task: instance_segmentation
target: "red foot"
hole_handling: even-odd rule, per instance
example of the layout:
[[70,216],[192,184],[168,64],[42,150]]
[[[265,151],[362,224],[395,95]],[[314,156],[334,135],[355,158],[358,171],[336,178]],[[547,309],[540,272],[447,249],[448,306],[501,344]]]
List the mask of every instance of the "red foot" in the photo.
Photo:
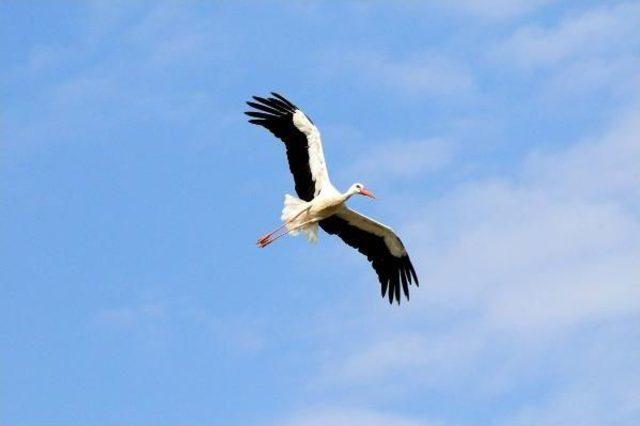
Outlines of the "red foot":
[[257,244],[257,245],[259,248],[263,248],[265,247],[273,241],[270,239],[272,235],[273,234],[268,234],[258,239]]

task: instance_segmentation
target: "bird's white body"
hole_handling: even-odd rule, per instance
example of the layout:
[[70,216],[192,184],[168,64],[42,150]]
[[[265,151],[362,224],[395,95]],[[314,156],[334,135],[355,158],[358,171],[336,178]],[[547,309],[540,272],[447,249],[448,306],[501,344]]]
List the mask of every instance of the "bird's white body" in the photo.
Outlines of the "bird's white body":
[[[254,96],[255,102],[247,102],[255,111],[245,112],[251,117],[250,122],[265,127],[285,143],[289,167],[293,175],[298,197],[286,194],[281,218],[285,224],[259,239],[257,245],[265,247],[284,235],[304,233],[311,242],[318,241],[318,226],[330,234],[334,234],[366,256],[378,274],[383,297],[389,292],[389,301],[400,300],[400,285],[406,297],[409,297],[408,285],[414,283],[418,286],[418,279],[405,248],[400,239],[392,229],[347,207],[346,202],[352,195],[359,194],[375,198],[361,183],[354,183],[344,194],[337,190],[330,181],[319,130],[299,108],[280,95],[273,93],[274,97],[266,99]],[[277,234],[284,227],[286,232]]]
[[354,193],[349,192],[342,194],[331,185],[331,190],[323,189],[320,195],[308,202],[302,200],[289,194],[285,195],[284,207],[282,213],[281,218],[291,235],[295,235],[299,232],[303,232],[307,237],[310,242],[317,242],[318,236],[318,222],[335,214],[345,207],[345,203]]

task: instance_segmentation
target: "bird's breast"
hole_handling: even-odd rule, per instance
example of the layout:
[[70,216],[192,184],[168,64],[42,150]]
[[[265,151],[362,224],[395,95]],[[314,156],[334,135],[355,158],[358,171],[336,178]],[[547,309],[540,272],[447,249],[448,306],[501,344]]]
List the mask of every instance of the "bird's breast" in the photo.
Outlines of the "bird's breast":
[[312,201],[312,206],[310,210],[311,215],[316,218],[323,219],[330,216],[334,214],[341,208],[342,204],[342,200],[331,197],[332,198],[326,197],[328,198],[317,198]]

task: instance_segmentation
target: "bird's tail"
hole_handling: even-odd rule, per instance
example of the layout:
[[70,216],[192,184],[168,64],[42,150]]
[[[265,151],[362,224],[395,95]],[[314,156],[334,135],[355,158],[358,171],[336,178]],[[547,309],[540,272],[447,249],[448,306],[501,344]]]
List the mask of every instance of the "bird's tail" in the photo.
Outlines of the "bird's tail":
[[296,235],[300,232],[302,232],[306,235],[309,242],[317,242],[318,238],[318,224],[316,222],[299,227],[302,223],[306,222],[310,219],[307,213],[301,213],[308,205],[308,203],[296,197],[286,194],[285,193],[284,206],[282,212],[281,219],[286,223],[287,230],[291,231],[291,235]]

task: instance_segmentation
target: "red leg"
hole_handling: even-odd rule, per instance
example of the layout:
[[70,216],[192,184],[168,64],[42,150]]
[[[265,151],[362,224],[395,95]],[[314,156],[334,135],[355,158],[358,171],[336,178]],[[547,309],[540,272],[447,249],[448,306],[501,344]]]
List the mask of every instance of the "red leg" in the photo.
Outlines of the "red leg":
[[257,245],[262,248],[269,244],[276,239],[283,235],[291,231],[286,232],[278,236],[270,241],[271,237],[286,226],[288,224],[292,222],[296,219],[302,214],[306,211],[308,211],[308,208],[305,208],[295,215],[294,217],[287,221],[277,228],[269,233],[259,238],[257,242]]
[[259,238],[257,242],[258,245],[262,244],[272,237],[274,234],[283,228],[289,223],[287,222],[282,225],[269,233]]
[[259,248],[263,248],[272,243],[278,239],[286,235],[311,223],[315,222],[314,220],[310,220],[303,223],[295,227],[277,235],[274,237],[272,237],[275,231],[265,236],[258,240],[257,245]]

